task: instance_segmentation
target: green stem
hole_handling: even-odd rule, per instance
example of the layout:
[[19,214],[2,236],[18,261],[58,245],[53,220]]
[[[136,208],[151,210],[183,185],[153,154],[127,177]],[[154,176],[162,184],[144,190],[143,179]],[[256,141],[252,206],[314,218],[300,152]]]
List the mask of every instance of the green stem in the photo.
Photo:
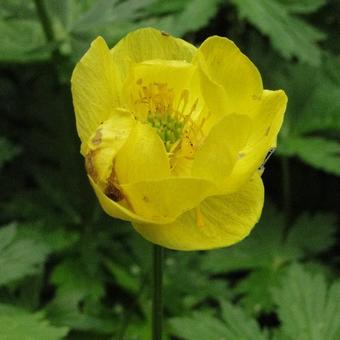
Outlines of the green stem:
[[164,249],[160,246],[156,245],[153,245],[153,283],[152,306],[152,340],[162,340],[162,332],[163,312],[162,289],[163,264],[163,253]]
[[45,35],[47,41],[50,42],[54,42],[55,40],[52,22],[51,21],[47,10],[46,5],[44,0],[34,0],[35,6]]
[[59,85],[58,69],[58,65],[60,65],[63,59],[60,53],[59,47],[57,43],[57,38],[55,32],[53,28],[53,24],[47,9],[46,5],[45,0],[34,0],[35,6],[47,43],[51,45],[52,50],[51,57],[51,61],[53,65],[53,70],[57,85]]

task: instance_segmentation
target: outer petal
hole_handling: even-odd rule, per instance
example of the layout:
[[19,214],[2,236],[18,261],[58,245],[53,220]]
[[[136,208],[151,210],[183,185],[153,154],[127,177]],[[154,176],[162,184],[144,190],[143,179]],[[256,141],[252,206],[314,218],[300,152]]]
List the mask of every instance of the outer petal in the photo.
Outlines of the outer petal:
[[195,178],[187,178],[171,177],[160,180],[146,181],[121,185],[123,191],[126,198],[132,207],[136,214],[143,216],[148,219],[157,220],[172,219],[172,222],[178,216],[196,206],[208,196],[212,195],[217,190],[211,181]]
[[236,164],[231,174],[226,180],[222,187],[222,191],[227,192],[234,192],[246,182],[263,163],[269,151],[276,146],[276,138],[282,124],[287,102],[287,98],[284,92],[280,90],[278,91],[264,91],[263,97],[261,100],[261,105],[254,119],[254,124],[253,131],[249,138],[248,143],[241,153],[241,157]]
[[264,139],[268,140],[270,147],[276,147],[276,141],[278,133],[279,132],[283,122],[284,114],[287,104],[287,97],[284,91],[280,90],[274,91],[264,90],[260,105],[258,112],[254,116],[254,125],[253,132],[250,137],[248,142],[249,146],[255,145],[256,144]]
[[[207,103],[215,115],[220,114],[233,113],[250,114],[257,102],[261,97],[263,89],[261,77],[259,72],[255,66],[237,47],[233,42],[226,38],[214,36],[204,41],[199,49],[194,62],[198,64],[202,73],[202,91]],[[218,105],[214,103],[218,100]],[[223,112],[215,112],[219,110]]]
[[121,203],[116,202],[111,199],[105,195],[101,189],[93,180],[89,175],[89,180],[102,207],[105,212],[109,215],[116,218],[137,223],[168,223],[174,220],[170,218],[166,219],[165,218],[156,220],[154,219],[149,219],[139,215],[135,213],[127,206],[125,206]]
[[118,106],[119,102],[119,90],[116,85],[116,78],[117,72],[107,46],[103,38],[99,37],[92,42],[91,47],[76,66],[73,72],[71,80],[74,109],[76,114],[76,121],[78,134],[82,142],[85,143],[101,122],[106,121],[111,114],[114,107]]
[[120,68],[120,78],[122,82],[127,76],[129,67],[133,63],[138,63],[143,61],[156,59],[169,60],[180,60],[190,62],[197,49],[194,46],[181,39],[172,37],[168,34],[152,28],[142,28],[130,33],[125,37],[116,45],[112,48],[111,52],[114,61]]
[[137,122],[136,123],[123,147],[121,148],[116,157],[115,162],[115,170],[118,181],[121,184],[155,179],[159,179],[170,176],[170,167],[168,157],[163,142],[157,133],[156,130],[148,125]]
[[136,122],[129,113],[116,110],[112,117],[100,124],[97,129],[92,135],[84,146],[86,164],[87,172],[95,181],[99,186],[105,190],[105,187],[109,178],[112,174],[113,166],[113,160],[128,138],[131,131]]
[[216,182],[219,182],[225,179],[231,172],[237,159],[239,151],[244,147],[249,137],[251,129],[251,121],[247,116],[233,114],[225,117],[211,129],[210,133],[199,150],[195,154],[192,171],[192,174],[197,177],[206,178]]
[[182,250],[201,250],[222,247],[231,245],[241,240],[248,235],[251,230],[258,220],[262,210],[264,198],[264,190],[261,178],[256,174],[240,191],[233,194],[210,197],[203,201],[197,208],[185,213],[172,223],[163,225],[151,224],[144,224],[133,222],[133,226],[143,237],[152,242],[171,249]]

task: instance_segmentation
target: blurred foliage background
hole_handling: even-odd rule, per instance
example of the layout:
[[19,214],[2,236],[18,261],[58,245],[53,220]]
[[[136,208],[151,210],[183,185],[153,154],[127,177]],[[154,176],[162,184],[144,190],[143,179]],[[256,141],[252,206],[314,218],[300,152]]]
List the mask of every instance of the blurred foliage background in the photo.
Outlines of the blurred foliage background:
[[210,340],[340,340],[340,314],[339,245],[340,159],[340,0],[91,0],[0,0],[0,187],[0,340],[115,339],[150,339],[150,245],[136,234],[128,224],[105,216],[88,185],[76,135],[69,80],[74,65],[97,35],[103,35],[111,46],[126,33],[139,27],[152,26],[184,38],[198,45],[207,37],[214,34],[228,37],[235,41],[260,69],[266,89],[283,88],[289,95],[288,110],[276,153],[271,159],[263,176],[267,194],[266,205],[260,222],[246,240],[233,247],[206,252],[167,252],[165,274],[165,339]]

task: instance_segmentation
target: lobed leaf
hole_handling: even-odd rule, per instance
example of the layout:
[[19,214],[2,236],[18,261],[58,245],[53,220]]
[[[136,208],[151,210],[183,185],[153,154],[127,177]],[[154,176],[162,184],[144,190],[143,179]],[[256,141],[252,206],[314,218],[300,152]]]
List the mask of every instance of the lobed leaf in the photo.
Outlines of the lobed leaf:
[[324,34],[314,27],[308,24],[299,18],[290,14],[288,8],[281,3],[275,0],[262,0],[258,1],[248,0],[232,0],[232,2],[237,8],[240,14],[241,18],[245,18],[256,27],[264,34],[268,36],[274,48],[284,57],[288,59],[295,57],[311,65],[319,65],[321,61],[321,51],[317,45],[317,43],[325,38]]
[[313,215],[305,214],[300,215],[293,223],[287,234],[285,230],[284,215],[271,206],[267,204],[260,222],[247,239],[236,245],[229,248],[210,251],[204,254],[202,261],[202,269],[211,274],[219,274],[231,272],[252,270],[248,275],[240,279],[234,289],[234,293],[239,294],[241,298],[241,304],[251,313],[257,314],[263,311],[270,311],[273,307],[273,300],[268,291],[279,283],[286,265],[298,260],[307,259],[327,250],[335,244],[336,220],[334,215],[321,213],[317,213]]
[[320,274],[310,275],[300,265],[292,265],[286,276],[282,281],[281,287],[273,289],[273,297],[278,307],[278,312],[282,325],[280,333],[283,339],[290,340],[320,340],[318,339],[336,340],[340,334],[340,318],[338,317],[340,313],[340,282],[335,282],[328,288],[324,277]]
[[256,320],[246,315],[242,309],[222,300],[221,305],[221,319],[214,316],[208,311],[201,311],[193,313],[190,317],[179,317],[170,319],[171,334],[178,336],[186,340],[204,340],[208,339],[215,340],[263,340],[268,339],[265,333],[261,332]]
[[336,175],[340,175],[340,143],[329,139],[318,137],[290,137],[284,139],[282,144],[280,154],[288,156],[297,156],[306,163],[316,168]]
[[145,24],[150,25],[170,33],[176,36],[182,36],[187,33],[196,31],[201,28],[206,26],[209,22],[216,14],[221,3],[221,0],[213,0],[209,1],[201,0],[191,0],[187,1],[183,8],[178,8],[181,10],[169,14],[162,17],[155,17],[149,20],[145,20]]
[[51,325],[48,320],[45,319],[44,314],[40,312],[36,313],[30,313],[22,309],[8,305],[0,304],[0,338],[5,340],[16,340],[20,339],[25,340],[57,340],[64,339],[68,332],[68,328],[64,327],[56,327]]
[[44,262],[49,252],[47,247],[43,244],[31,239],[16,239],[17,230],[14,224],[5,226],[0,229],[0,285],[5,285],[13,281],[21,279],[26,276],[34,274],[39,271],[40,267]]

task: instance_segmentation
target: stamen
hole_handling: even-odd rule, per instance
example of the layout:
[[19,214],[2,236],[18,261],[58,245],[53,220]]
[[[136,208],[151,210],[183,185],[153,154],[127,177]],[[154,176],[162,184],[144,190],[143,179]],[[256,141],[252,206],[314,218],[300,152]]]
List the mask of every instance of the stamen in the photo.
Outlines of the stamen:
[[157,130],[164,143],[166,150],[171,158],[180,149],[182,148],[187,157],[192,157],[194,152],[194,148],[203,135],[202,128],[204,121],[202,120],[199,125],[195,124],[192,117],[198,106],[198,99],[196,99],[190,107],[188,107],[190,100],[190,93],[188,89],[183,89],[177,97],[173,89],[169,88],[167,83],[151,83],[146,86],[142,79],[138,79],[136,83],[141,88],[138,92],[138,97],[135,101],[136,105],[144,104],[146,110],[142,109],[145,114],[145,121]]

